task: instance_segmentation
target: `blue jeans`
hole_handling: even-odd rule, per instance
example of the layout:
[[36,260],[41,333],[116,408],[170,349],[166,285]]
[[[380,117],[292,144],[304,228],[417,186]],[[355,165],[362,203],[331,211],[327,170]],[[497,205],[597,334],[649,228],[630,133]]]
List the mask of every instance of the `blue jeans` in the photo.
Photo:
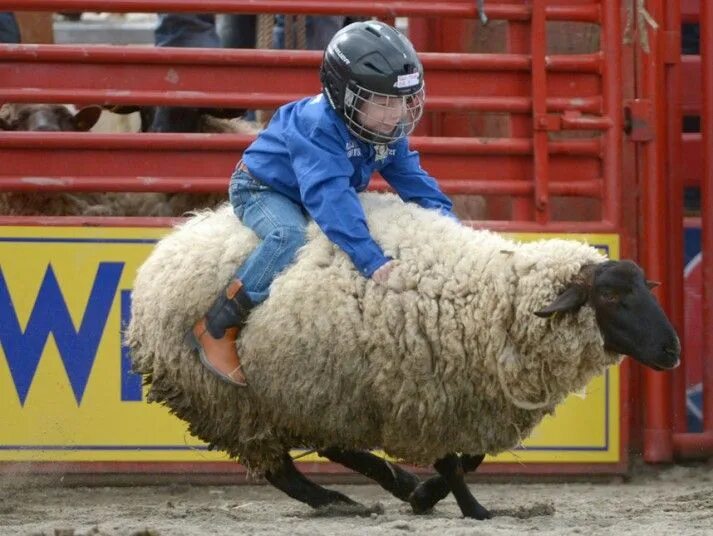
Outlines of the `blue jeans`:
[[220,48],[221,44],[216,29],[215,16],[211,14],[165,13],[160,13],[157,26],[154,32],[155,45],[161,47],[187,47]]
[[225,14],[220,19],[218,25],[218,33],[224,48],[255,48],[256,40],[256,15],[232,14]]
[[248,172],[236,170],[231,179],[229,190],[229,197],[235,213],[245,225],[251,228],[262,241],[248,257],[236,273],[249,297],[255,305],[265,300],[269,293],[270,285],[278,273],[294,260],[296,252],[306,242],[305,229],[308,222],[304,209],[290,199],[255,179]]
[[0,12],[0,43],[20,43],[21,38],[19,28],[14,15],[12,12]]
[[[307,15],[305,25],[307,44],[307,49],[312,50],[324,50],[336,32],[341,29],[345,19],[345,16],[319,16]],[[276,15],[276,25],[273,27],[272,48],[277,49],[285,49],[285,38],[284,15]]]
[[[169,13],[159,13],[157,26],[154,31],[154,37],[155,45],[159,47],[180,47],[221,48],[221,43],[216,28],[215,18],[214,14]],[[164,106],[158,106],[155,110],[151,126],[147,129],[151,132],[195,132],[200,118],[200,111],[196,108]]]

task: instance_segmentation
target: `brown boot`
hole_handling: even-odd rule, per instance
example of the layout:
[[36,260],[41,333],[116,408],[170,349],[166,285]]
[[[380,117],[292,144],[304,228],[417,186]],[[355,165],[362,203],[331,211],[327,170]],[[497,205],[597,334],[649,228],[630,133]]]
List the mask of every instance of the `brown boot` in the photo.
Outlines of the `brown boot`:
[[213,304],[207,314],[194,325],[189,335],[193,345],[198,351],[201,362],[212,372],[224,381],[242,387],[247,385],[246,379],[242,371],[239,357],[237,351],[236,342],[240,329],[243,325],[253,305],[243,288],[242,282],[237,278],[232,280],[225,290]]

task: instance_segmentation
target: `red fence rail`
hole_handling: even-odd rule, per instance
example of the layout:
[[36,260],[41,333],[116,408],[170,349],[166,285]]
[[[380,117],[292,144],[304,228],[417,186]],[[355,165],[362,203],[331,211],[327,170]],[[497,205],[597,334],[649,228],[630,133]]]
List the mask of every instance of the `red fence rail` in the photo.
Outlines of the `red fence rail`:
[[[530,6],[514,4],[487,4],[488,17],[528,22],[533,29],[529,53],[507,54],[422,53],[428,84],[427,112],[498,112],[522,117],[532,127],[533,116],[538,129],[535,138],[413,138],[414,146],[422,151],[424,165],[450,193],[515,196],[538,208],[515,225],[544,229],[551,220],[550,196],[579,196],[603,199],[601,220],[583,225],[561,222],[546,230],[617,230],[620,219],[619,180],[622,119],[618,51],[620,18],[618,2],[609,0],[599,3],[586,2],[544,6],[533,20]],[[88,46],[0,46],[0,102],[70,102],[76,104],[147,104],[268,108],[319,91],[317,70],[322,54],[308,51],[183,49]],[[8,190],[37,189],[169,190],[190,191],[222,190],[246,139],[204,135],[142,135],[141,141],[131,141],[131,136],[61,134],[58,138],[42,133],[0,135],[0,155],[7,164],[0,172],[0,188]],[[580,55],[545,55],[546,20],[566,19],[582,21],[608,21],[600,52]],[[162,10],[268,12],[332,12],[325,2],[278,3],[270,2],[135,2],[111,2],[111,10]],[[376,14],[402,15],[425,14],[427,2],[349,3],[349,12]],[[587,130],[601,133],[593,138],[548,141],[550,132],[558,130]],[[428,3],[428,13],[442,15],[443,4],[451,4],[468,16],[476,16],[475,2]],[[58,9],[59,2],[28,0],[23,9]],[[98,3],[74,1],[71,5],[62,2],[62,10],[96,8]],[[534,64],[541,66],[543,80],[531,75]],[[131,178],[126,173],[126,160],[132,161]],[[508,222],[497,222],[495,228],[508,227]],[[14,2],[0,2],[0,6],[13,6]]]
[[[237,107],[253,106],[276,107],[292,99],[319,92],[318,69],[322,53],[314,51],[191,49],[96,46],[33,45],[1,46],[0,65],[0,102],[70,102],[80,104],[169,104],[189,106],[219,105]],[[523,54],[467,54],[423,53],[421,57],[427,74],[428,90],[427,109],[459,111],[477,110],[516,113],[530,113],[532,106],[529,88],[531,57]],[[554,112],[570,110],[599,115],[603,110],[599,73],[605,68],[602,54],[552,57],[547,66],[550,79],[548,110]],[[593,128],[590,123],[574,118],[565,123],[568,128]]]
[[[450,0],[435,2],[431,0],[389,1],[352,0],[341,3],[329,0],[239,0],[67,0],[1,0],[0,7],[7,10],[46,11],[84,11],[149,12],[260,13],[275,13],[341,15],[364,15],[381,17],[412,16],[462,17],[473,18],[478,16],[475,0]],[[545,6],[545,16],[550,20],[589,22],[598,22],[600,15],[600,2],[580,1]],[[487,16],[494,19],[528,21],[532,16],[532,7],[529,3],[520,5],[488,2],[485,9]]]

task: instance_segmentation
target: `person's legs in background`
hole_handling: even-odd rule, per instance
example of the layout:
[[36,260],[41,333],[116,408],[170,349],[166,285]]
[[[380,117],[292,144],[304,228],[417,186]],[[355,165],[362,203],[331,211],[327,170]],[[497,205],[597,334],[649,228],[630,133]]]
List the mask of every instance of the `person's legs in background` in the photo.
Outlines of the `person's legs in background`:
[[13,12],[0,12],[0,43],[16,44],[21,42],[20,30]]
[[[214,14],[160,13],[154,36],[155,45],[159,47],[184,47],[221,48],[221,43],[216,28]],[[194,132],[201,112],[196,108],[159,106],[156,110],[151,127],[149,128],[149,132]]]
[[307,44],[308,49],[313,50],[324,50],[336,32],[342,28],[345,20],[345,16],[308,16],[306,22]]
[[[346,17],[342,16],[310,16],[306,17],[305,27],[307,48],[311,50],[323,50],[337,31],[342,28]],[[272,48],[277,49],[284,49],[286,40],[285,31],[285,15],[276,15],[275,25],[273,29],[273,39]],[[287,42],[296,42],[297,38],[293,38]],[[296,30],[295,25],[292,26],[295,32]]]
[[160,13],[154,35],[155,45],[161,47],[187,47],[220,48],[221,44],[216,28],[214,14]]
[[256,15],[249,15],[227,14],[219,17],[218,28],[218,32],[223,48],[255,48],[256,44]]
[[[231,48],[252,49],[256,48],[257,15],[247,15],[227,14],[218,18],[217,28],[220,39],[224,48]],[[254,110],[246,110],[244,118],[249,121],[254,121],[256,116]]]

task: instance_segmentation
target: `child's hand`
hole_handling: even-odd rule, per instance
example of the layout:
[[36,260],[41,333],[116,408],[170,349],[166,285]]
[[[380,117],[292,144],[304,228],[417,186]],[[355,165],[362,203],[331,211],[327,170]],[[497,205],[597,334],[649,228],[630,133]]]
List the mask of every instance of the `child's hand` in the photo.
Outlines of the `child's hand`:
[[371,276],[374,281],[379,284],[385,284],[388,280],[391,273],[397,264],[395,260],[390,260],[377,269]]

